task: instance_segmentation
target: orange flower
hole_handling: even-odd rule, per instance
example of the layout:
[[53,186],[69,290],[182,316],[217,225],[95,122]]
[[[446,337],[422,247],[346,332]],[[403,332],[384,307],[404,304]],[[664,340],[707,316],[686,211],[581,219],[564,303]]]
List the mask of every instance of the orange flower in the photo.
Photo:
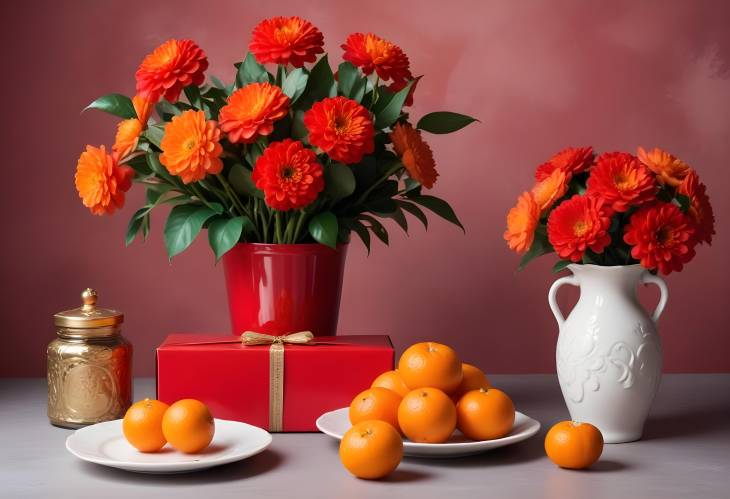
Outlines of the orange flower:
[[309,143],[320,148],[336,161],[348,164],[357,163],[361,161],[364,154],[371,154],[374,149],[374,131],[373,122],[367,109],[355,101],[342,96],[331,98],[326,98],[316,103],[305,113],[303,118],[305,126],[309,132]]
[[118,208],[123,208],[125,200],[125,192],[130,189],[134,170],[128,167],[119,166],[115,156],[107,153],[103,145],[98,148],[88,145],[79,157],[75,177],[75,185],[84,205],[95,215],[111,214]]
[[685,163],[671,154],[656,147],[650,151],[646,151],[640,146],[637,154],[642,163],[646,165],[651,171],[655,173],[660,184],[666,184],[673,187],[677,187],[689,172],[689,166]]
[[324,52],[323,46],[324,42],[322,33],[308,21],[295,16],[293,17],[275,17],[261,21],[254,29],[249,48],[260,64],[272,63],[285,65],[290,64],[295,67],[302,67],[306,61],[310,63],[316,61],[316,55]]
[[228,103],[219,112],[220,128],[227,133],[229,141],[233,143],[253,143],[261,136],[267,136],[273,132],[275,122],[288,114],[290,100],[279,87],[268,83],[253,83],[235,91],[228,99]]
[[509,248],[521,254],[527,252],[533,244],[536,229],[539,221],[540,209],[533,196],[530,192],[524,192],[518,199],[517,204],[509,212],[507,216],[507,228],[503,236],[508,243]]
[[152,112],[155,102],[146,99],[140,95],[136,95],[132,98],[132,102],[138,119],[145,129]]
[[381,79],[401,82],[412,78],[409,68],[409,60],[400,47],[371,33],[354,33],[349,35],[346,41],[341,47],[344,51],[343,59],[361,68],[366,75],[376,72]]
[[549,161],[539,166],[535,174],[536,180],[541,181],[550,176],[555,169],[559,169],[565,172],[569,177],[573,175],[589,169],[593,161],[594,155],[592,147],[567,148],[554,155]]
[[300,141],[286,139],[280,142],[272,142],[257,159],[252,175],[252,179],[258,188],[264,191],[266,204],[277,210],[285,211],[302,208],[313,202],[324,188],[323,169],[314,151],[305,147]]
[[135,150],[137,146],[139,137],[143,129],[141,122],[137,118],[132,118],[121,121],[117,126],[117,131],[114,144],[112,150],[122,159]]
[[588,195],[600,197],[617,212],[625,212],[632,206],[636,206],[654,199],[657,189],[654,176],[635,156],[627,153],[613,152],[600,155],[587,181],[587,191]]
[[641,265],[650,270],[657,269],[665,274],[682,270],[684,264],[690,261],[694,255],[694,231],[691,220],[673,203],[657,202],[642,207],[633,214],[624,229],[624,241],[632,246],[631,254],[633,258],[640,260]]
[[420,131],[413,128],[411,124],[407,123],[397,123],[390,135],[391,140],[395,151],[401,158],[401,160],[411,178],[415,180],[428,189],[432,188],[438,174],[435,168],[435,163],[431,149],[426,142],[422,139]]
[[561,170],[556,170],[544,180],[536,184],[531,191],[540,209],[542,214],[549,210],[555,203],[559,199],[564,196],[567,191],[569,183],[569,175]]
[[561,258],[577,262],[581,260],[586,250],[590,249],[596,253],[602,253],[605,247],[611,243],[611,238],[608,231],[612,220],[604,208],[602,199],[583,195],[576,195],[563,202],[554,209],[548,218],[547,229],[549,242]]
[[162,96],[172,103],[177,100],[183,88],[192,84],[199,86],[205,81],[204,72],[208,66],[207,58],[202,50],[192,40],[181,40],[171,39],[162,44],[144,58],[136,73],[137,91],[142,97],[150,101],[156,101]]
[[715,220],[712,206],[706,193],[706,186],[698,180],[699,178],[695,171],[691,169],[677,189],[677,193],[687,196],[690,200],[690,206],[687,213],[695,224],[695,236],[698,242],[712,244],[712,236],[715,234],[714,225]]
[[179,176],[185,184],[201,180],[208,174],[217,174],[221,172],[223,164],[219,157],[222,152],[222,147],[219,142],[221,133],[215,121],[206,121],[204,111],[188,110],[177,116],[172,117],[172,121],[167,125],[161,143],[162,152],[159,157],[160,161],[171,174]]

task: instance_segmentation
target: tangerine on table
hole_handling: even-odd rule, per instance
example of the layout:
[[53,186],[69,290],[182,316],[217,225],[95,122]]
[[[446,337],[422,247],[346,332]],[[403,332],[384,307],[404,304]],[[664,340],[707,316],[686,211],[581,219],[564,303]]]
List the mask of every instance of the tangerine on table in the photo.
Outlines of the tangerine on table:
[[168,405],[160,401],[146,398],[131,405],[125,414],[122,425],[123,434],[128,442],[137,449],[142,452],[155,452],[161,449],[167,442],[162,430],[162,421]]
[[487,389],[492,387],[483,371],[474,365],[466,363],[462,363],[462,371],[463,375],[462,380],[453,397],[456,402],[466,393],[472,390]]
[[390,370],[392,371],[387,371],[378,376],[372,383],[371,387],[380,387],[389,389],[397,393],[402,397],[406,395],[410,390],[405,383],[397,370]]
[[571,421],[563,421],[554,425],[547,433],[545,439],[545,449],[548,456],[555,464],[563,468],[576,469],[587,468],[597,461],[602,453],[604,441],[600,430],[591,424]]
[[457,417],[457,427],[468,438],[479,441],[500,438],[508,434],[512,429],[515,418],[515,410],[513,402],[503,391],[493,388],[487,390],[483,389],[469,391],[460,399],[456,407]]
[[441,443],[446,441],[452,434],[456,426],[457,416],[453,401],[441,390],[430,387],[416,389],[410,392],[404,397],[398,409],[398,421],[402,432],[413,442],[432,443]]
[[398,416],[398,408],[402,398],[399,394],[391,390],[380,387],[375,387],[363,391],[356,396],[352,401],[349,411],[349,416],[350,422],[354,425],[363,421],[370,420],[379,420],[387,422],[397,429],[399,429]]
[[344,435],[340,443],[339,452],[341,461],[347,470],[357,477],[365,479],[376,479],[384,477],[396,469],[403,456],[403,444],[401,436],[395,428],[387,422],[376,420],[367,420],[359,423],[351,427]]
[[162,431],[168,442],[177,450],[186,453],[196,453],[206,448],[212,440],[215,430],[215,424],[212,416],[206,405],[196,399],[184,399],[173,403],[165,413],[162,422]]
[[463,378],[461,362],[453,349],[443,344],[432,342],[423,342],[412,345],[404,351],[399,360],[398,367],[399,374],[407,386],[412,390],[419,388],[432,387],[451,394],[457,389]]

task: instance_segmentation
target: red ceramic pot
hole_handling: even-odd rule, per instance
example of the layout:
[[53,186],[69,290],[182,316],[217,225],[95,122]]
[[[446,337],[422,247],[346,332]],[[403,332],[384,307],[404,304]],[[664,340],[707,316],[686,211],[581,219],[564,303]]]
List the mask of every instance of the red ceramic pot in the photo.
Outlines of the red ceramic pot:
[[320,244],[270,244],[240,243],[224,255],[223,259],[232,327],[235,334],[251,331],[280,335],[292,332],[307,330],[318,336],[336,336],[340,300],[347,245],[340,245],[336,250]]

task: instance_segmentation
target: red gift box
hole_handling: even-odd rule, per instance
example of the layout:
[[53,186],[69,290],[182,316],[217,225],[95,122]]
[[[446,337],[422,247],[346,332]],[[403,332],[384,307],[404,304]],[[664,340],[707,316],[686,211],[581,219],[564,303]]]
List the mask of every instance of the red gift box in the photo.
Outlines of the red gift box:
[[[237,336],[217,336],[194,334],[172,334],[157,349],[157,398],[169,404],[184,398],[195,398],[207,404],[216,418],[241,421],[266,429],[270,428],[269,414],[270,374],[270,345],[245,346]],[[394,352],[392,344],[387,335],[352,335],[331,337],[315,337],[315,343],[310,345],[285,344],[283,355],[283,404],[282,431],[316,431],[315,421],[323,413],[349,405],[355,395],[368,387],[378,375],[393,368]]]

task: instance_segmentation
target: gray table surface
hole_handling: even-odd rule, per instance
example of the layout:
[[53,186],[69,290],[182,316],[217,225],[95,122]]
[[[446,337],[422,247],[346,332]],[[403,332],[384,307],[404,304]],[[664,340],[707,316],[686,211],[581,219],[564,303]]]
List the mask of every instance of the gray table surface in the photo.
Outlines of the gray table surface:
[[[151,498],[162,497],[209,499],[221,497],[252,498],[326,498],[349,499],[377,497],[418,499],[476,497],[513,498],[613,498],[730,498],[730,374],[697,375],[665,375],[642,440],[634,443],[607,445],[600,461],[590,471],[570,471],[557,468],[545,457],[542,444],[546,430],[556,421],[569,418],[554,375],[491,376],[492,382],[512,395],[518,409],[542,422],[541,432],[527,441],[477,456],[447,460],[406,459],[389,479],[377,482],[359,480],[350,476],[339,463],[336,442],[321,434],[276,434],[269,450],[247,460],[197,473],[170,476],[133,474],[80,461],[66,451],[64,444],[70,431],[51,426],[46,420],[46,387],[44,379],[2,379],[0,387],[0,497],[83,498]],[[154,379],[138,379],[135,384],[135,399],[154,396]]]

